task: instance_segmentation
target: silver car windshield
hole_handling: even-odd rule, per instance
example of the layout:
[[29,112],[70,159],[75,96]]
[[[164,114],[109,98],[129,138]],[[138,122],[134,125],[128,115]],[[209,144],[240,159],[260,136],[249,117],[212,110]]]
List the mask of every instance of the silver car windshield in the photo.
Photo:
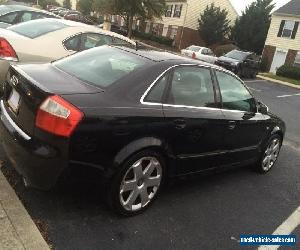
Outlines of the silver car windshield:
[[30,21],[11,26],[8,29],[26,37],[31,38],[36,38],[45,34],[62,29],[68,27],[66,24],[56,21],[58,20],[46,19],[40,19],[38,20]]

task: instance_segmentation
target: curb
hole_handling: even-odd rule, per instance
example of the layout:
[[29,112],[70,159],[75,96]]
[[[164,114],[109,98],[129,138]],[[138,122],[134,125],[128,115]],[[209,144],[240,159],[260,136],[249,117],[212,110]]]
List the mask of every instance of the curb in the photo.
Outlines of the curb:
[[[33,249],[46,250],[50,250],[49,247],[31,218],[19,199],[14,191],[0,170],[0,210],[2,206],[4,212],[4,216],[6,215],[8,220],[10,224],[15,237],[11,239],[9,237],[4,239],[6,243],[7,241],[9,245],[15,241],[19,242],[23,249],[29,250]],[[1,241],[1,235],[0,238]]]
[[258,78],[269,81],[279,84],[287,86],[298,89],[300,89],[300,86],[286,82],[279,80],[278,80],[271,78],[259,75],[257,75],[257,79]]

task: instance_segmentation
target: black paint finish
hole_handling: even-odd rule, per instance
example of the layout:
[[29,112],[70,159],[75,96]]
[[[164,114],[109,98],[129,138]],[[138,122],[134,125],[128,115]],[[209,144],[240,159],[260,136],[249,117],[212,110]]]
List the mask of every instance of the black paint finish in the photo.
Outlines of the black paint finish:
[[[103,90],[83,82],[59,70],[50,64],[42,65],[21,65],[17,67],[11,67],[9,75],[15,74],[23,82],[18,86],[14,87],[21,95],[22,100],[18,114],[14,114],[8,109],[7,100],[13,84],[8,80],[5,85],[4,105],[13,121],[20,128],[31,137],[30,141],[24,141],[13,128],[4,120],[2,111],[0,126],[5,148],[9,156],[16,164],[18,170],[32,185],[43,189],[47,189],[54,185],[58,177],[65,168],[73,163],[88,167],[98,168],[108,180],[117,172],[123,161],[136,152],[149,147],[162,153],[168,164],[168,172],[170,176],[184,175],[227,166],[247,164],[254,162],[259,158],[264,144],[271,133],[278,133],[284,137],[285,125],[279,118],[271,114],[250,113],[220,109],[222,103],[219,92],[215,93],[216,99],[215,108],[179,107],[159,104],[149,105],[140,103],[141,97],[158,76],[171,67],[182,64],[190,64],[202,67],[210,67],[213,73],[215,66],[196,61],[183,58],[163,52],[141,51],[107,47],[107,49],[120,49],[144,58],[146,62],[142,68],[119,80],[111,86]],[[57,94],[80,109],[84,114],[84,118],[76,129],[71,138],[61,138],[42,131],[34,126],[36,113],[39,106],[46,97]],[[29,91],[31,95],[25,94]],[[97,48],[93,50],[97,53]]]

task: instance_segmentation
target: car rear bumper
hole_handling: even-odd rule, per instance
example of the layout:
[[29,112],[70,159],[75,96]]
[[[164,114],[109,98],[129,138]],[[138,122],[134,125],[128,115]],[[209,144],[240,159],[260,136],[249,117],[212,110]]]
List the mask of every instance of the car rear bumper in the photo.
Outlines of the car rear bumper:
[[54,186],[59,176],[67,165],[67,161],[63,156],[60,150],[55,147],[36,139],[35,139],[28,135],[18,127],[10,117],[5,108],[3,101],[1,101],[0,106],[1,113],[0,116],[1,119],[0,124],[0,133],[3,146],[8,158],[12,163],[15,168],[26,180],[30,186],[45,190],[49,189]]

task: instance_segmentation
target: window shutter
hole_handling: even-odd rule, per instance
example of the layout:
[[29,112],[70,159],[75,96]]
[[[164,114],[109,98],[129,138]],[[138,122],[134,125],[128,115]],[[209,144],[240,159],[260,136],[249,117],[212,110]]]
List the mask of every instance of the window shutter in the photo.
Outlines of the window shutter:
[[282,20],[280,26],[279,31],[277,36],[280,37],[282,36],[283,29],[285,24],[285,20]]
[[291,38],[294,39],[295,39],[298,29],[299,25],[299,22],[295,22],[294,28],[292,34]]

